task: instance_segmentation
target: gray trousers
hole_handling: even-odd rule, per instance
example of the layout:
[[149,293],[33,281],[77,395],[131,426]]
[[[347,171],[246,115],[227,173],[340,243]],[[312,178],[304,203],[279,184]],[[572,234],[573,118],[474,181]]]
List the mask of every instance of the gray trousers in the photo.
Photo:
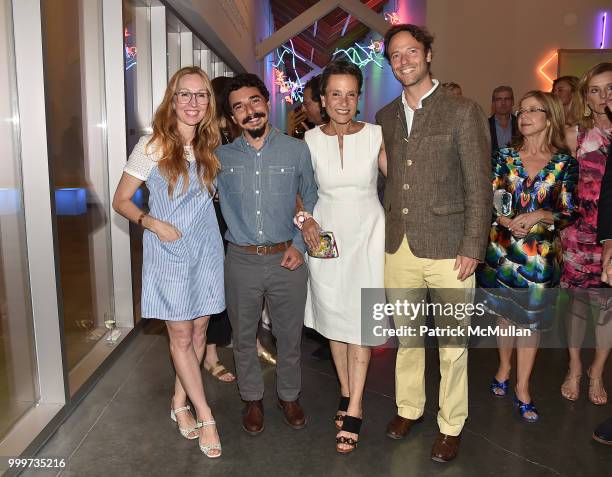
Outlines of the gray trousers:
[[307,267],[305,263],[294,272],[280,266],[283,253],[259,256],[247,253],[230,242],[225,261],[225,283],[227,312],[232,326],[233,347],[239,391],[242,399],[249,401],[263,399],[264,385],[256,345],[256,338],[259,322],[261,318],[264,297],[268,306],[272,327],[272,332],[277,341],[277,392],[280,399],[290,401],[297,399],[301,388],[301,339],[306,297]]

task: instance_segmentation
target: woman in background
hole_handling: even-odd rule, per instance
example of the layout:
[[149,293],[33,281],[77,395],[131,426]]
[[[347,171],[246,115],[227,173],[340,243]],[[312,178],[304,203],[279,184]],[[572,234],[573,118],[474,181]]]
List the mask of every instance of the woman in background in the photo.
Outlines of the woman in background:
[[[231,340],[231,326],[228,319],[226,309],[220,313],[211,316],[207,332],[207,342],[203,365],[204,369],[221,382],[234,382],[236,378],[220,361],[217,351],[217,347],[227,345]],[[221,76],[213,79],[211,83],[215,98],[216,112],[216,117],[222,145],[232,142],[239,134],[234,123],[226,118],[223,112],[222,102],[223,94],[223,89],[229,78]],[[227,228],[221,213],[217,194],[213,199],[213,203],[221,235],[223,237]],[[224,249],[227,246],[224,239]]]
[[579,78],[572,76],[561,76],[553,81],[552,89],[551,91],[561,102],[563,106],[565,117],[565,124],[568,126],[573,126],[577,124],[580,114],[577,110],[577,101],[576,97]]
[[[612,124],[605,112],[607,97],[612,91],[612,62],[597,64],[587,71],[580,80],[578,87],[578,106],[582,114],[576,127],[569,128],[566,132],[568,145],[580,164],[580,177],[578,188],[579,219],[562,233],[564,256],[564,264],[561,286],[571,290],[571,299],[568,317],[569,369],[561,388],[561,393],[564,398],[574,402],[579,398],[582,367],[580,353],[586,325],[585,317],[590,315],[590,304],[597,296],[597,289],[604,286],[601,280],[602,268],[602,246],[597,240],[597,220],[599,196],[612,134]],[[598,324],[595,328],[596,346],[593,360],[587,371],[589,379],[588,398],[593,404],[604,405],[609,400],[601,378],[610,350],[610,336],[612,332],[612,311],[599,310],[598,315],[593,317]],[[592,289],[590,293],[583,294],[583,289]]]

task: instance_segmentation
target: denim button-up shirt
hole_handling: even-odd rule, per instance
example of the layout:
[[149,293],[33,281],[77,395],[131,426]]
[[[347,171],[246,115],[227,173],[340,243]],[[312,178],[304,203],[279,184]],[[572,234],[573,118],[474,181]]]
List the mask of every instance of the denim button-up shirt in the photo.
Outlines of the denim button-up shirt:
[[311,213],[318,198],[317,191],[309,150],[305,142],[285,135],[272,128],[259,151],[253,148],[243,135],[236,139],[233,143],[220,146],[215,152],[223,168],[217,177],[217,181],[221,210],[228,227],[225,237],[228,241],[240,245],[268,245],[293,240],[293,245],[304,254],[305,246],[301,233],[292,223],[296,210],[296,198],[298,191],[302,199],[304,210]]

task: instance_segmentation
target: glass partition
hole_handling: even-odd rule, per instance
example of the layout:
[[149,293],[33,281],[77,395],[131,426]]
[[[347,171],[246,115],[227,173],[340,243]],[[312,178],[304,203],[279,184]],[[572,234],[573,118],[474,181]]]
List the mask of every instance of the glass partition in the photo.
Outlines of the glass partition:
[[108,173],[106,145],[103,37],[102,32],[102,2],[98,0],[41,0],[49,165],[53,189],[61,299],[63,314],[65,353],[68,369],[73,372],[107,331],[105,323],[111,327],[114,320],[111,253],[110,244]]
[[14,56],[11,0],[0,0],[0,404],[0,441],[15,422],[38,401],[39,395],[35,352],[27,253],[21,168],[19,124]]

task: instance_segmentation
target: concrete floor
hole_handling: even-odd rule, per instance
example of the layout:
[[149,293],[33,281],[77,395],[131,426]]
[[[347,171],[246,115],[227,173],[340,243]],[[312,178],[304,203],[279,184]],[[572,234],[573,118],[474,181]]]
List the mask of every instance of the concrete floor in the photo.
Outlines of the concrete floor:
[[[562,399],[558,390],[565,373],[566,359],[564,350],[541,350],[533,377],[533,395],[541,415],[540,423],[527,424],[518,419],[510,398],[496,399],[489,394],[488,384],[497,366],[496,350],[470,350],[470,415],[464,429],[459,457],[452,463],[443,464],[432,462],[428,456],[437,431],[436,421],[438,377],[436,351],[428,351],[427,394],[428,398],[424,419],[404,441],[394,441],[385,436],[385,424],[394,414],[394,353],[391,349],[373,357],[365,395],[365,415],[358,449],[350,455],[338,455],[334,449],[335,428],[332,420],[338,400],[338,388],[331,362],[316,361],[310,354],[317,344],[305,337],[303,345],[303,389],[301,401],[307,414],[308,424],[305,430],[295,431],[285,425],[275,404],[274,367],[263,367],[266,385],[265,408],[265,432],[253,438],[241,430],[241,404],[235,384],[218,383],[205,373],[205,386],[218,426],[223,446],[223,458],[211,461],[201,454],[195,441],[184,440],[168,417],[173,378],[166,337],[157,324],[151,323],[145,327],[41,451],[40,456],[66,457],[67,465],[63,471],[38,471],[21,475],[99,476],[162,476],[195,475],[218,476],[313,476],[317,475],[350,476],[374,475],[405,476],[567,476],[612,475],[612,448],[596,444],[590,437],[595,425],[612,414],[612,404],[598,408],[587,401],[584,380],[581,399],[574,404]],[[223,349],[220,353],[223,362],[233,365],[231,349]],[[612,375],[608,372],[605,381],[612,392]]]

